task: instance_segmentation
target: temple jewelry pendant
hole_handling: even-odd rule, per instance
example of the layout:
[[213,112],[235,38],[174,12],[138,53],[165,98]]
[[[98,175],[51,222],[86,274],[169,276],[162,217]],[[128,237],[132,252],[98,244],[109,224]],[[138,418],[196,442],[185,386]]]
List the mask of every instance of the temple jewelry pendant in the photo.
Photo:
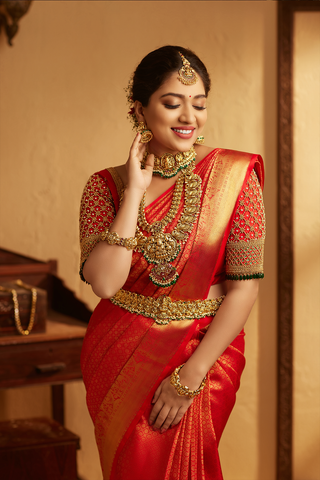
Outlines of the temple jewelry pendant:
[[160,287],[167,287],[172,285],[176,283],[179,277],[179,275],[175,267],[169,263],[161,262],[156,265],[151,271],[149,277],[152,283]]
[[146,260],[150,263],[167,263],[172,261],[176,259],[181,249],[180,245],[176,239],[169,233],[159,232],[154,235],[147,238],[143,246],[143,253]]

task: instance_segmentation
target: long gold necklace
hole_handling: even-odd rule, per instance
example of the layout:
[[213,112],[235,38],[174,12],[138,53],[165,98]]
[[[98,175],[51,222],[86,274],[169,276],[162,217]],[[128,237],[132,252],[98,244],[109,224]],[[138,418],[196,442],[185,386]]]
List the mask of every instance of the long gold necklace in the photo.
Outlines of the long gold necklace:
[[[154,161],[153,174],[165,178],[171,178],[177,174],[178,172],[183,170],[190,166],[194,159],[196,155],[193,145],[188,152],[179,152],[175,155],[168,153],[166,153],[160,157],[155,155]],[[149,152],[145,152],[142,163],[142,168],[144,168],[147,157],[149,154]]]
[[[139,207],[136,235],[138,242],[136,250],[141,251],[148,263],[155,265],[149,276],[150,280],[156,285],[162,287],[166,287],[174,284],[178,280],[179,275],[175,267],[170,263],[176,259],[181,250],[181,245],[187,241],[188,237],[192,230],[199,213],[201,196],[201,178],[193,172],[195,165],[194,158],[192,163],[184,170],[176,183],[172,202],[168,213],[162,220],[154,222],[151,224],[147,222],[145,214],[145,193]],[[180,204],[183,192],[184,185],[184,204],[183,211],[177,225],[170,234],[164,231],[168,224],[172,222],[176,215]],[[149,236],[144,236],[142,230],[152,234]]]
[[18,280],[14,283],[19,286],[23,288],[31,291],[32,300],[31,307],[29,323],[26,330],[23,329],[20,318],[19,305],[17,293],[15,289],[8,288],[6,287],[0,286],[0,291],[5,291],[11,293],[13,302],[14,310],[14,314],[15,324],[18,331],[21,335],[27,336],[31,331],[33,327],[35,318],[36,310],[37,296],[37,292],[36,288],[30,287],[21,281],[22,280]]

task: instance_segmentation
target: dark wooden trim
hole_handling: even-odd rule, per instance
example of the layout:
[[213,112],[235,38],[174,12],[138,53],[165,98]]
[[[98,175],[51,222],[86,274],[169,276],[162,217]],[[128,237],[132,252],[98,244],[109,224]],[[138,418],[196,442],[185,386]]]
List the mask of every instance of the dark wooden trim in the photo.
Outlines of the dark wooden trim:
[[53,419],[57,421],[60,425],[64,426],[64,386],[63,384],[60,384],[56,385],[52,385],[51,388],[51,397],[52,411],[52,415]]
[[293,35],[294,12],[299,11],[320,11],[320,1],[291,1],[283,0],[278,2],[278,248],[278,402],[277,455],[277,480],[292,480],[292,393],[293,371],[292,367],[293,359],[293,291],[294,273],[293,258],[293,122],[292,93]]

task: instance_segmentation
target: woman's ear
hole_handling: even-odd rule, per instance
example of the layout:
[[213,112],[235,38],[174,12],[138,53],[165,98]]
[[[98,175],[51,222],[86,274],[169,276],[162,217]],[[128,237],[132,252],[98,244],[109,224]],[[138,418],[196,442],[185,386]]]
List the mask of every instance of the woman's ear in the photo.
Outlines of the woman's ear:
[[143,106],[141,102],[136,100],[134,103],[134,105],[135,115],[139,123],[140,122],[144,122],[145,120],[143,112]]

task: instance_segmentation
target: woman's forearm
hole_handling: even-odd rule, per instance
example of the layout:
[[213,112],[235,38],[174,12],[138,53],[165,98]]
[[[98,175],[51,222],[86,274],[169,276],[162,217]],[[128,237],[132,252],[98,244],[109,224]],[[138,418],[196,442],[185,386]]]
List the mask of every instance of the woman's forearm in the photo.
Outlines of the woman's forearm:
[[193,354],[188,360],[180,372],[181,383],[187,386],[193,390],[197,388],[206,374],[214,363],[230,344],[243,328],[257,297],[259,280],[247,280],[249,281],[228,282],[228,292],[216,315],[213,319],[204,337]]
[[[105,242],[100,242],[95,246],[85,264],[83,270],[84,277],[90,283],[95,294],[101,298],[110,298],[122,287],[126,280],[130,270],[132,258],[132,251],[117,245],[110,245]],[[138,211],[140,202],[143,194],[142,190],[131,188],[125,190],[123,200],[116,216],[109,230],[115,232],[122,238],[134,237],[136,230]]]

